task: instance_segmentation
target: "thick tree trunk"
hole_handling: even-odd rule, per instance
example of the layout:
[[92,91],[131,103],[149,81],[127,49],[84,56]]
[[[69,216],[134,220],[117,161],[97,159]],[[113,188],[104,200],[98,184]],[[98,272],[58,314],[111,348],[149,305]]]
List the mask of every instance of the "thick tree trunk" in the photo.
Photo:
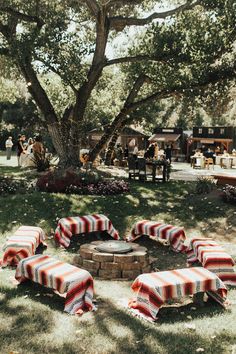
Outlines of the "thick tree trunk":
[[72,145],[71,142],[70,135],[64,135],[62,129],[62,127],[57,123],[52,124],[48,125],[48,130],[52,140],[54,146],[58,155],[59,161],[59,165],[58,163],[59,168],[75,167],[80,167],[81,163],[80,162],[80,145]]
[[138,108],[132,105],[140,89],[144,83],[149,81],[149,78],[145,75],[141,74],[136,80],[129,94],[128,95],[123,107],[120,112],[116,117],[111,124],[106,130],[104,134],[89,155],[89,159],[90,161],[94,161],[97,156],[105,147],[107,143],[115,132],[118,131],[124,127],[127,121],[127,115],[135,109]]
[[112,155],[113,154],[116,143],[119,136],[120,130],[120,128],[118,132],[117,130],[113,135],[112,138],[109,143],[108,146],[108,148],[105,159],[105,164],[107,165],[111,165],[111,161]]

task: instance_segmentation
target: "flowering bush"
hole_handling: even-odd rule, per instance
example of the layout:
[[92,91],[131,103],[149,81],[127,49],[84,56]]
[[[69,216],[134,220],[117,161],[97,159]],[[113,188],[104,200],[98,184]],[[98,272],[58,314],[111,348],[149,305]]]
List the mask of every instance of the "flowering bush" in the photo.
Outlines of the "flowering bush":
[[231,203],[236,204],[236,186],[228,185],[227,185],[223,188],[222,195],[223,199],[227,202]]
[[91,194],[102,195],[117,194],[127,192],[129,189],[128,183],[120,180],[115,181],[109,180],[105,180],[95,171],[89,171],[85,172],[81,171],[77,172],[73,170],[67,170],[63,172],[57,171],[51,171],[46,173],[39,178],[37,182],[37,187],[40,191],[49,192],[59,193],[78,194]]
[[77,186],[73,185],[69,186],[66,190],[66,193],[80,194],[84,194],[105,195],[112,195],[116,194],[125,193],[129,191],[129,187],[128,183],[122,180],[117,180],[115,181],[101,181],[95,184],[90,184],[81,186],[77,185]]
[[15,180],[11,178],[3,177],[1,177],[0,180],[0,195],[3,195],[14,194],[18,192],[25,191],[26,187],[26,185],[25,181],[21,180]]

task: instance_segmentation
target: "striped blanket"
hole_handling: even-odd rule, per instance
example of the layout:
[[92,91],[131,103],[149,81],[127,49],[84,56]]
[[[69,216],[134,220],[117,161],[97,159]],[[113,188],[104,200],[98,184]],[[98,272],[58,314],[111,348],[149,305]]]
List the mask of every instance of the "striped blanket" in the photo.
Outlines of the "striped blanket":
[[225,250],[213,240],[208,238],[193,238],[190,242],[190,244],[186,252],[187,254],[187,261],[189,265],[195,262],[200,262],[204,268],[206,268],[211,271],[217,274],[217,275],[225,284],[232,285],[236,285],[236,274],[233,267],[235,263],[231,256],[225,252]]
[[89,215],[77,217],[71,217],[63,218],[59,220],[57,228],[56,228],[54,237],[55,241],[66,248],[70,245],[70,240],[73,235],[98,231],[107,231],[107,233],[111,235],[114,239],[118,240],[119,236],[118,232],[114,227],[112,223],[105,215],[99,214],[95,214],[93,215]]
[[129,307],[132,308],[135,313],[149,320],[156,320],[159,309],[164,303],[168,299],[176,298],[200,292],[205,292],[209,291],[216,292],[225,302],[227,294],[227,289],[221,280],[213,273],[202,267],[193,267],[195,268],[190,268],[166,271],[139,275],[134,281],[132,285],[132,289],[136,294],[136,298],[129,303]]
[[17,230],[13,235],[9,237],[3,247],[4,255],[3,254],[2,266],[5,267],[8,265],[16,266],[20,260],[30,256],[34,255],[36,249],[39,245],[41,243],[46,246],[46,243],[44,243],[45,238],[45,234],[43,230],[39,227],[29,226],[20,226]]
[[184,242],[186,238],[185,233],[183,228],[161,223],[159,222],[146,220],[142,220],[133,225],[131,232],[131,234],[127,239],[127,241],[133,241],[138,238],[142,235],[147,235],[154,238],[159,241],[164,241],[171,246],[174,251],[179,252],[185,252],[186,248]]
[[56,290],[61,294],[67,293],[66,295],[64,311],[73,314],[80,313],[81,310],[94,310],[95,308],[92,302],[93,296],[93,279],[89,272],[78,268],[74,266],[55,259],[47,255],[35,255],[28,258],[21,260],[17,267],[15,277],[20,283],[28,279],[47,287]]

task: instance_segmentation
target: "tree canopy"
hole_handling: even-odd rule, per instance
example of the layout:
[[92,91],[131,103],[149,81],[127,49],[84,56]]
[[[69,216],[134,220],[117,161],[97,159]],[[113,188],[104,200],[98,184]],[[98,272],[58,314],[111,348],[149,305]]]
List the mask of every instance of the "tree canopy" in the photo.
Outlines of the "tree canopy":
[[[88,111],[92,112],[91,102],[94,92],[98,92],[112,74],[115,78],[121,69],[124,76],[123,85],[123,102],[114,100],[115,104],[113,120],[107,128],[101,140],[89,156],[93,160],[111,136],[134,117],[134,113],[143,106],[167,97],[202,96],[217,86],[217,90],[225,90],[229,81],[235,78],[235,1],[211,0],[178,2],[174,1],[166,8],[160,8],[161,2],[132,0],[30,0],[26,2],[19,0],[0,0],[0,54],[10,60],[26,82],[26,86],[42,113],[62,165],[79,165],[79,154],[84,128],[89,119]],[[64,86],[64,91],[69,92],[70,98],[58,112],[53,95],[50,91],[50,73],[57,74]],[[113,53],[116,57],[108,57],[109,49],[117,36],[122,43],[122,36],[129,36],[129,45],[118,53],[113,48]],[[130,39],[130,28],[141,29]],[[106,100],[101,99],[99,105],[107,104]],[[47,80],[43,79],[43,74],[47,74]],[[62,103],[64,93],[60,92]]]

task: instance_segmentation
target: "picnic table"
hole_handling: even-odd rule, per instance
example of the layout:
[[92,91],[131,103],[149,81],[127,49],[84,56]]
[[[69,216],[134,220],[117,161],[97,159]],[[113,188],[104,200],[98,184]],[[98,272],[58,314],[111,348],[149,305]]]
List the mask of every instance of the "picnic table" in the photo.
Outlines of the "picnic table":
[[63,218],[59,220],[58,225],[55,231],[54,237],[55,241],[66,248],[69,247],[71,238],[73,235],[77,235],[83,233],[107,231],[108,234],[116,240],[120,239],[119,238],[119,233],[114,227],[112,223],[105,215],[101,214],[95,214],[91,215],[81,216],[75,217],[71,217]]
[[37,248],[41,243],[46,246],[45,239],[45,234],[43,230],[39,227],[31,226],[22,226],[17,229],[13,235],[8,238],[3,247],[4,255],[3,253],[2,267],[6,267],[7,265],[16,266],[21,259],[34,255]]
[[198,168],[204,169],[205,167],[205,157],[202,155],[192,155],[194,156],[190,156],[191,167],[195,168],[199,167]]
[[16,269],[15,278],[21,283],[28,279],[40,284],[48,288],[52,288],[62,294],[66,293],[65,305],[64,310],[70,314],[82,313],[81,311],[95,310],[95,307],[92,302],[94,289],[93,288],[93,279],[89,272],[64,262],[55,259],[48,255],[35,255],[21,260]]
[[[152,170],[152,180],[153,182],[158,181],[166,182],[168,176],[167,175],[167,170],[168,162],[165,160],[155,160],[149,161],[151,160],[146,160],[146,166],[149,166]],[[157,175],[157,170],[158,172],[160,168],[161,170],[161,174],[159,175]]]
[[156,221],[145,220],[141,220],[136,223],[132,226],[131,233],[126,239],[128,242],[132,242],[143,235],[147,235],[159,241],[164,241],[166,244],[171,246],[174,251],[179,252],[184,252],[186,249],[184,242],[186,238],[184,230],[182,227],[177,227],[172,225],[166,224]]
[[134,281],[132,285],[132,290],[137,294],[134,300],[130,301],[129,306],[135,313],[142,316],[147,319],[154,321],[157,320],[157,315],[160,308],[168,299],[179,298],[188,295],[195,294],[201,292],[206,292],[210,295],[215,293],[216,295],[215,299],[221,299],[220,304],[225,303],[227,294],[227,289],[221,280],[213,273],[202,267],[193,267],[195,268],[190,268],[167,271],[144,274],[138,276]]
[[195,262],[200,262],[203,267],[217,274],[217,275],[225,284],[230,285],[236,285],[236,274],[233,269],[235,263],[231,256],[218,244],[213,240],[209,238],[193,238],[190,242],[189,246],[186,251],[187,255],[187,261],[189,265]]

